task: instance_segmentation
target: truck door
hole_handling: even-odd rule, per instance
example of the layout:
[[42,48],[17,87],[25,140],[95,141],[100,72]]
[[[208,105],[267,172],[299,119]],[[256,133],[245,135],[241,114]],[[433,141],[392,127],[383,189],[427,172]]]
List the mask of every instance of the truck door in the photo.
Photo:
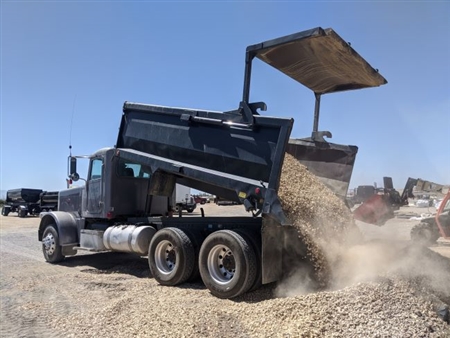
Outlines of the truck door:
[[92,214],[97,214],[102,212],[104,202],[103,199],[102,189],[103,183],[103,159],[96,158],[91,161],[89,176],[89,179],[87,188],[88,208],[88,212]]

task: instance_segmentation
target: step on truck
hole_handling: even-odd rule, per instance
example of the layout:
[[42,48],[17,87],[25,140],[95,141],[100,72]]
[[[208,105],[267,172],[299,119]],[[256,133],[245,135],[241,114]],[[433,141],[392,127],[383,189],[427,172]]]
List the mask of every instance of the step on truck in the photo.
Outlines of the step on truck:
[[[383,85],[387,81],[331,29],[314,28],[310,30],[249,46],[246,51],[243,98],[236,110],[224,112],[179,108],[129,102],[125,101],[116,146],[102,149],[87,157],[90,162],[84,186],[61,191],[59,195],[59,209],[42,215],[38,233],[47,262],[56,263],[80,250],[96,252],[111,251],[129,252],[148,257],[149,268],[154,279],[162,285],[175,286],[199,277],[212,294],[220,298],[232,298],[257,288],[262,284],[278,281],[289,267],[283,261],[294,230],[284,213],[277,195],[284,156],[288,152],[302,162],[338,195],[345,197],[358,147],[329,143],[324,137],[331,138],[331,132],[318,129],[320,99],[323,94]],[[249,103],[252,62],[256,59],[262,60],[313,91],[316,99],[313,130],[310,138],[296,139],[290,137],[294,119],[261,115],[267,108],[263,102]],[[207,216],[171,217],[174,188],[179,184],[239,203],[248,212],[249,216],[215,217]],[[70,155],[68,159],[69,178],[75,181],[81,179],[76,168],[79,157]]]

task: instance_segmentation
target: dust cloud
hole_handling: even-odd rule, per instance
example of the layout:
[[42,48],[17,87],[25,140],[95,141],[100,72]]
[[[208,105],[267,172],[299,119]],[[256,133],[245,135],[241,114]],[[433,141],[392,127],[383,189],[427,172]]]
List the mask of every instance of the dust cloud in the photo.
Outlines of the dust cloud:
[[362,283],[375,282],[388,278],[401,279],[414,284],[419,291],[432,293],[448,304],[450,303],[450,264],[449,260],[427,248],[405,241],[380,240],[366,241],[357,227],[351,213],[342,201],[337,197],[292,156],[286,155],[280,183],[279,195],[286,215],[291,221],[298,234],[296,242],[292,240],[292,236],[288,236],[286,253],[292,253],[292,257],[304,256],[303,260],[290,260],[288,265],[291,269],[282,282],[277,285],[275,292],[277,297],[290,297],[320,291],[335,291]]

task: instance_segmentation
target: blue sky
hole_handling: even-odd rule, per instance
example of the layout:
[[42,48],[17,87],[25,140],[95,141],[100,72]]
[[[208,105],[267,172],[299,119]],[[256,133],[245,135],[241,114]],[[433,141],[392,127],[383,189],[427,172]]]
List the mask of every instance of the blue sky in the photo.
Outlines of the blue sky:
[[[388,84],[381,87],[327,95],[322,98],[320,130],[330,130],[333,134],[332,142],[359,146],[351,185],[382,183],[382,176],[392,176],[396,188],[402,188],[408,177],[421,178],[450,185],[450,2],[313,2],[243,2],[163,2],[1,1],[1,51],[0,190],[24,187],[56,190],[64,189],[70,136],[74,154],[89,154],[100,148],[115,144],[124,101],[215,110],[231,110],[237,108],[242,94],[245,47],[252,44],[319,26],[326,28],[331,27],[388,80]],[[251,101],[265,101],[268,107],[267,115],[295,118],[295,125],[291,136],[298,138],[310,136],[313,120],[314,96],[309,90],[257,60],[254,64]]]

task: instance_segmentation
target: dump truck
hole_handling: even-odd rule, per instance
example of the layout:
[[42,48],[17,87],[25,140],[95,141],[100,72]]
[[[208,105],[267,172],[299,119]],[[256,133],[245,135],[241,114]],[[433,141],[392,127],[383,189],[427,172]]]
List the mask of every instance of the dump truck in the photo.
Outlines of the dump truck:
[[[88,157],[89,165],[85,186],[59,191],[59,209],[42,215],[38,233],[45,259],[51,263],[57,263],[80,250],[96,252],[113,251],[132,253],[147,257],[151,274],[160,285],[175,286],[200,277],[213,296],[227,299],[236,297],[265,284],[280,280],[287,265],[283,263],[285,242],[292,239],[292,222],[285,216],[277,193],[285,153],[292,153],[298,160],[302,161],[339,195],[345,196],[358,147],[328,143],[323,137],[332,138],[331,132],[318,129],[320,98],[325,94],[384,85],[387,81],[333,30],[317,28],[252,45],[246,48],[243,97],[236,110],[226,112],[162,106],[125,101],[116,144],[112,147],[101,149],[88,156],[68,156],[68,177],[75,182],[81,178],[77,170],[77,160]],[[265,102],[249,102],[252,62],[257,59],[267,63],[313,91],[316,101],[313,130],[310,137],[299,139],[291,138],[294,118],[265,116],[260,113],[267,110]],[[177,183],[241,204],[249,216],[212,217],[208,216],[172,217],[169,211],[171,197]]]
[[23,218],[28,215],[35,216],[42,212],[57,210],[58,192],[56,191],[49,192],[41,189],[20,188],[18,189],[7,190],[5,203],[2,209],[2,216],[8,216],[12,212],[17,212],[18,216]]

